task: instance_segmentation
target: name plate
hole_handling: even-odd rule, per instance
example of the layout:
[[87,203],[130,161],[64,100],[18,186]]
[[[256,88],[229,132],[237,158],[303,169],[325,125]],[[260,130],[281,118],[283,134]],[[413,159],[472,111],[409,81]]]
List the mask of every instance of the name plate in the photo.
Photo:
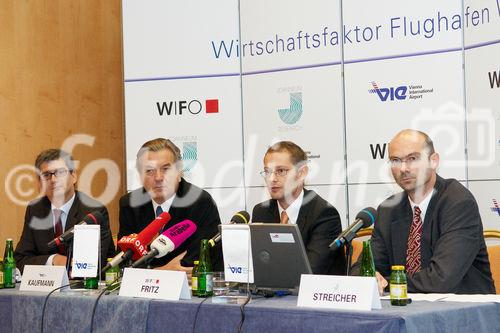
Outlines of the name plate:
[[26,265],[24,268],[22,279],[20,287],[20,291],[34,291],[49,292],[56,288],[58,288],[69,283],[65,266]]
[[134,268],[125,268],[120,288],[119,295],[124,296],[168,300],[191,299],[191,294],[187,279],[186,272],[163,270],[140,269]]
[[334,309],[357,310],[364,310],[381,309],[381,305],[376,278],[372,277],[344,276],[312,275],[304,274],[301,277],[297,306],[305,307],[326,308]]

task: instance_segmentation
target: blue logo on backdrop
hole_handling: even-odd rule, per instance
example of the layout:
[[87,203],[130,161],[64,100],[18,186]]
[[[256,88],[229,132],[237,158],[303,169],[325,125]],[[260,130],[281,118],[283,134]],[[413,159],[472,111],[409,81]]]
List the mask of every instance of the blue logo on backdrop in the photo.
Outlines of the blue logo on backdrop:
[[429,89],[425,88],[421,85],[406,85],[386,87],[381,87],[374,81],[372,81],[371,84],[373,88],[368,90],[370,94],[377,94],[381,102],[392,101],[413,100],[422,99],[425,94],[433,93],[433,88]]
[[291,125],[296,123],[300,118],[303,112],[302,105],[302,92],[295,92],[290,94],[290,104],[289,108],[278,109],[278,113],[281,120],[286,124]]
[[491,207],[491,209],[492,211],[497,213],[500,217],[500,207],[497,201],[495,200],[497,199],[493,199],[493,201],[494,207]]
[[371,83],[373,87],[374,88],[369,90],[370,93],[376,93],[380,99],[380,100],[384,102],[388,100],[394,101],[395,100],[402,100],[406,99],[408,87],[407,86],[403,86],[384,88],[380,88],[376,82],[372,81]]
[[197,144],[196,140],[191,142],[184,142],[183,145],[183,149],[182,158],[184,170],[186,172],[190,171],[194,166],[196,163],[198,159],[197,152]]

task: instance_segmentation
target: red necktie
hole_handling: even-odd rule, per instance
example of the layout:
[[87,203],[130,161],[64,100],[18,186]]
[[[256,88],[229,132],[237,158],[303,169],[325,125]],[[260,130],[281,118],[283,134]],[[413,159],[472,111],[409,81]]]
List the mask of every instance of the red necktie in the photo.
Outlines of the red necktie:
[[283,224],[287,224],[289,220],[289,218],[286,212],[287,211],[282,211],[281,216],[280,223]]
[[408,244],[406,256],[406,271],[410,276],[418,272],[421,268],[421,238],[422,234],[423,222],[421,218],[421,210],[417,205],[414,210],[413,221],[411,226],[408,240]]
[[[62,225],[61,214],[62,216],[62,211],[58,209],[54,209],[53,211],[55,224],[54,226],[54,230],[55,238],[57,238],[62,235],[63,231]],[[64,247],[61,243],[61,245],[58,245],[58,253],[60,254],[64,254],[65,252]]]

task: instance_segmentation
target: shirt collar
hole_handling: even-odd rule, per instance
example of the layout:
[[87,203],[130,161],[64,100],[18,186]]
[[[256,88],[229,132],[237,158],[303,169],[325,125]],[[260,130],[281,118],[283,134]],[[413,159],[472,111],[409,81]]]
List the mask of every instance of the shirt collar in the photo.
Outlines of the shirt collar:
[[163,212],[169,212],[169,210],[176,196],[175,193],[173,196],[161,204],[161,205],[157,203],[152,199],[153,208],[156,215],[156,210],[158,206],[161,206]]
[[409,196],[408,197],[412,210],[413,213],[417,205],[420,208],[421,212],[421,218],[423,222],[425,219],[426,212],[429,205],[431,199],[433,195],[436,190],[434,188],[422,201],[420,204],[417,204],[413,202]]
[[58,209],[62,211],[67,217],[69,214],[69,213],[71,206],[72,206],[75,199],[76,194],[73,194],[73,195],[65,204],[58,208],[51,203],[51,210]]
[[[288,223],[291,224],[296,224],[297,222],[298,217],[300,209],[302,205],[304,195],[304,191],[303,188],[301,192],[299,195],[286,210],[285,210],[287,214],[289,219]],[[281,214],[284,210],[278,202],[279,217]]]

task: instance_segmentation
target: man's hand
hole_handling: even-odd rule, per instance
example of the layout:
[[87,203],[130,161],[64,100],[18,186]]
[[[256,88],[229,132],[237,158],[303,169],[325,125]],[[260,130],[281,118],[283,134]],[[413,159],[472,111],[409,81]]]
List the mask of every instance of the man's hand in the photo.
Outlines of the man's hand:
[[65,266],[67,261],[67,257],[59,254],[55,254],[55,255],[52,259],[52,265],[55,266]]
[[187,251],[184,251],[176,257],[174,258],[165,265],[160,267],[158,267],[155,269],[182,271],[186,272],[188,279],[189,283],[191,279],[192,271],[193,267],[185,267],[181,265],[181,261],[185,255],[186,255]]
[[380,296],[382,296],[384,292],[385,287],[387,287],[388,283],[382,275],[377,271],[376,273],[376,277],[378,285],[378,288]]

